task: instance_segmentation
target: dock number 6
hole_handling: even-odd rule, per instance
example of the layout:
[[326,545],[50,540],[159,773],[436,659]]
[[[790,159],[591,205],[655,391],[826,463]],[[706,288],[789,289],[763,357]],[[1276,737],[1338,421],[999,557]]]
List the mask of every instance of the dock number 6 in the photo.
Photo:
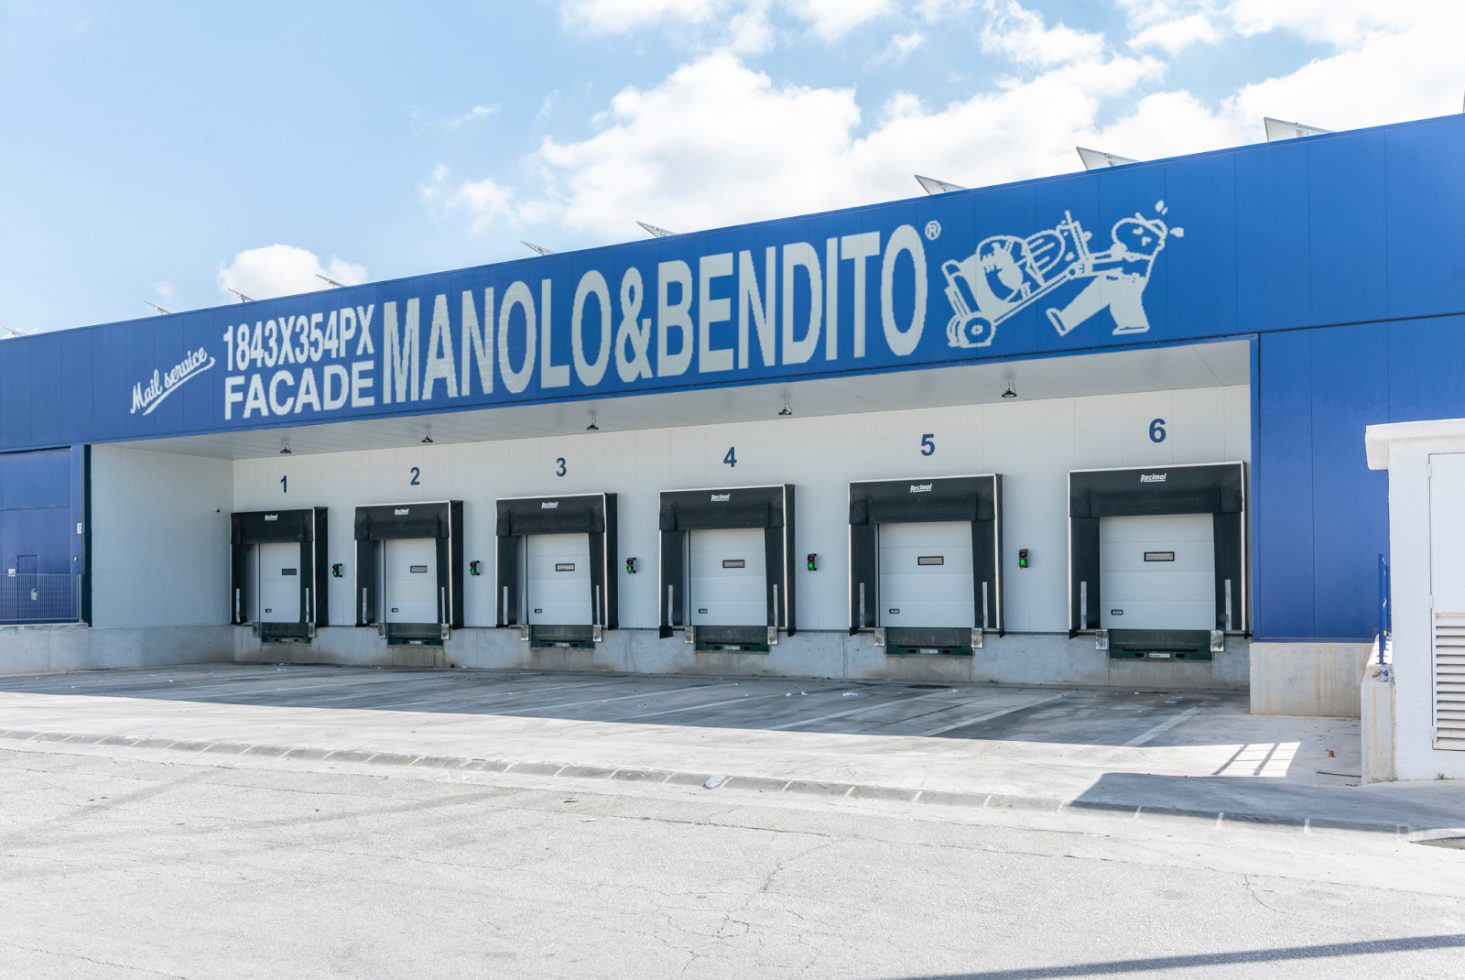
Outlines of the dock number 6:
[[1162,418],[1156,418],[1150,423],[1149,430],[1149,437],[1153,443],[1160,443],[1165,441],[1167,434],[1166,427],[1166,420]]

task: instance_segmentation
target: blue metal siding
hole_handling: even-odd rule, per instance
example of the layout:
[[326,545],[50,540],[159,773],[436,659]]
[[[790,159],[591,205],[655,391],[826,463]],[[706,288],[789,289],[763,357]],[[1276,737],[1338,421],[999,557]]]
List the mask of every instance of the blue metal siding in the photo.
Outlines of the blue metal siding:
[[76,533],[76,526],[84,520],[85,495],[82,446],[17,453],[0,453],[0,623],[33,620],[26,600],[32,587],[38,587],[46,593],[46,621],[73,619],[80,615],[74,601],[78,594],[75,582],[33,576],[75,576],[83,572],[85,537]]
[[1316,635],[1312,580],[1314,564],[1313,474],[1311,437],[1313,429],[1313,369],[1310,336],[1304,332],[1262,337],[1259,350],[1258,441],[1253,447],[1255,500],[1253,538],[1256,543],[1258,575],[1255,585],[1254,633],[1261,638],[1311,637]]
[[1368,639],[1377,628],[1377,554],[1387,551],[1387,474],[1368,470],[1363,440],[1366,425],[1389,420],[1387,374],[1377,368],[1388,359],[1386,330],[1376,325],[1312,331],[1313,390],[1312,437],[1313,550],[1312,603],[1315,610],[1313,637],[1324,639]]
[[1376,629],[1377,556],[1388,548],[1387,474],[1367,470],[1362,434],[1369,424],[1465,416],[1465,315],[1430,319],[1299,331],[1263,336],[1260,341],[1259,432],[1255,451],[1257,572],[1256,635],[1263,639],[1368,639]]

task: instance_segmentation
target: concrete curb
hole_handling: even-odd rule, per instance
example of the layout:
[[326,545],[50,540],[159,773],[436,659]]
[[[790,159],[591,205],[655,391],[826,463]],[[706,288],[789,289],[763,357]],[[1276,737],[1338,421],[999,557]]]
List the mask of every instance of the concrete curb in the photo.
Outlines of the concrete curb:
[[[728,774],[715,789],[913,803],[922,805],[1036,812],[1051,814],[1069,812],[1203,820],[1220,827],[1228,823],[1297,831],[1332,830],[1405,835],[1429,829],[1398,822],[1301,818],[1271,814],[994,794],[923,790],[902,787]],[[695,772],[637,768],[616,768],[565,763],[498,760],[481,758],[419,755],[362,749],[327,749],[151,737],[14,730],[0,730],[0,739],[25,742],[159,749],[215,756],[242,756],[314,761],[586,779],[602,779],[700,787],[715,774]]]

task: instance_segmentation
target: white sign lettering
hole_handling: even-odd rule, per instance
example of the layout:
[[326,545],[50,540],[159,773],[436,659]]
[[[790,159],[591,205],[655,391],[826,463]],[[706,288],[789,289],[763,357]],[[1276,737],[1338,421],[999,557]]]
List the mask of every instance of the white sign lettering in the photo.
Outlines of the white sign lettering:
[[131,414],[149,415],[174,391],[193,378],[213,367],[216,362],[204,348],[198,348],[190,353],[181,361],[164,374],[156,370],[145,384],[140,382],[134,385],[131,398]]

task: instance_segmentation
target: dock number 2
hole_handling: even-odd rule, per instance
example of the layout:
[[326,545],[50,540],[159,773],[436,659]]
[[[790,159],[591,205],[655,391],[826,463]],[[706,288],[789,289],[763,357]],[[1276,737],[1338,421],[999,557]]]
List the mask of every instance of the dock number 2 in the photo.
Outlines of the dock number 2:
[[414,466],[409,469],[410,476],[409,485],[412,486],[419,486],[421,471],[419,467]]

